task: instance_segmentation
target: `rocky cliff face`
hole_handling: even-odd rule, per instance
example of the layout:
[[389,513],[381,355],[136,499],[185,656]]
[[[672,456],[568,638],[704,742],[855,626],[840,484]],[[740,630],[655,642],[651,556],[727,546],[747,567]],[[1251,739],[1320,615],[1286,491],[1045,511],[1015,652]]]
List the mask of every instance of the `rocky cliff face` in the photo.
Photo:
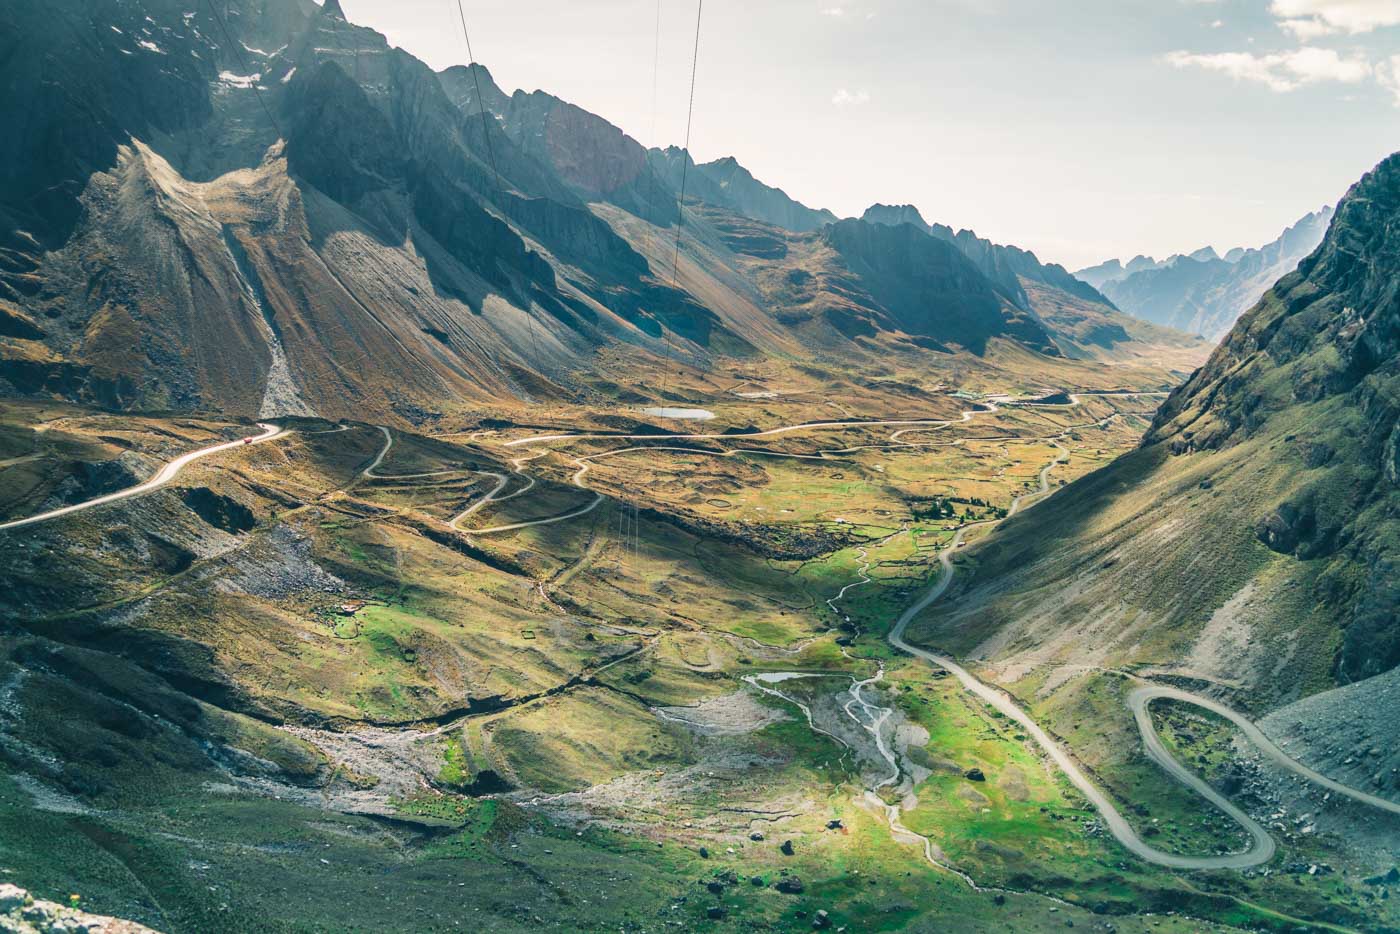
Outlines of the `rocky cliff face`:
[[1380,452],[1395,445],[1396,409],[1376,386],[1397,374],[1396,354],[1400,347],[1400,288],[1396,281],[1400,234],[1400,157],[1391,157],[1355,185],[1338,208],[1335,221],[1322,246],[1293,273],[1284,277],[1237,324],[1206,364],[1160,410],[1145,443],[1175,443],[1178,448],[1219,448],[1262,427],[1272,416],[1299,404],[1318,403],[1334,397],[1348,397],[1373,413],[1363,445],[1381,468]]
[[1289,497],[1259,519],[1256,533],[1271,549],[1305,559],[1336,559],[1355,563],[1357,576],[1347,587],[1349,611],[1339,666],[1350,677],[1374,674],[1400,664],[1400,474],[1400,264],[1400,156],[1392,156],[1364,178],[1345,196],[1322,246],[1240,320],[1207,364],[1163,405],[1145,441],[1174,451],[1219,450],[1296,426],[1283,440],[1296,451],[1307,478]]
[[91,173],[110,167],[128,133],[146,137],[177,132],[208,119],[213,106],[209,84],[217,77],[207,41],[181,19],[179,3],[150,3],[152,21],[146,21],[147,10],[112,0],[58,0],[52,3],[7,3],[0,12],[0,62],[4,62],[0,115],[7,129],[0,142],[0,246],[6,258],[0,278],[0,295],[27,292],[37,248],[62,243],[80,216],[78,199]]

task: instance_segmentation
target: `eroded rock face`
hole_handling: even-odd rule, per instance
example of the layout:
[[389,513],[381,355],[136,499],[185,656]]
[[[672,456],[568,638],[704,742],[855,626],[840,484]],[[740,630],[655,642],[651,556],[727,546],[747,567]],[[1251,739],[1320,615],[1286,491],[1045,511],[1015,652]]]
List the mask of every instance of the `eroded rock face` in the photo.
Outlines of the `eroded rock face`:
[[256,518],[250,509],[232,498],[216,493],[206,487],[198,487],[185,490],[182,497],[185,503],[207,523],[226,532],[239,533],[250,531],[256,524]]

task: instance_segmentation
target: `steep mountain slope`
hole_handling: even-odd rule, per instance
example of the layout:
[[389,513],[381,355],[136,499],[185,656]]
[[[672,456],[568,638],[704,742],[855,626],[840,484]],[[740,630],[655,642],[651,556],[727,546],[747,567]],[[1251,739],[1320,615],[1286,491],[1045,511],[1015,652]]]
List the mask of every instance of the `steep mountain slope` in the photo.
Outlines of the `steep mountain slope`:
[[1142,666],[1239,690],[1245,703],[1275,705],[1333,686],[1381,674],[1400,664],[1400,587],[1396,575],[1400,536],[1400,311],[1396,285],[1400,252],[1400,155],[1368,174],[1345,198],[1321,247],[1274,287],[1235,327],[1204,368],[1165,402],[1141,448],[1011,521],[970,552],[978,568],[951,605],[929,616],[921,638],[981,660],[1000,679],[1043,694],[1072,690],[1087,670]]
[[841,256],[847,268],[853,272],[905,333],[957,344],[977,354],[983,353],[990,336],[1006,336],[1045,354],[1058,355],[1052,339],[1039,322],[1018,310],[1011,297],[997,289],[955,246],[904,225],[894,227],[846,219],[824,230],[821,239]]
[[499,118],[502,128],[516,146],[550,171],[583,201],[605,201],[660,225],[673,224],[677,217],[676,193],[651,168],[645,148],[608,121],[544,91],[504,93],[483,65],[449,67],[438,75],[441,84],[458,109],[474,122],[481,108],[477,94],[485,98],[487,112]]
[[1270,244],[1254,249],[1234,248],[1223,259],[1210,246],[1157,263],[1141,257],[1124,266],[1115,260],[1076,274],[1095,284],[1120,307],[1141,319],[1200,334],[1213,340],[1219,339],[1248,308],[1277,280],[1288,273],[1320,243],[1334,212],[1329,207],[1303,217]]
[[[620,278],[623,291],[646,275],[645,265],[557,181],[502,139],[497,140],[512,193],[495,192],[480,142],[426,68],[370,31],[350,27],[335,11],[276,4],[284,16],[268,25],[256,17],[264,5],[229,6],[227,20],[185,15],[174,4],[152,3],[149,18],[116,19],[150,38],[134,42],[141,55],[196,58],[208,72],[179,83],[199,104],[180,128],[126,137],[96,174],[75,177],[77,220],[63,248],[32,256],[16,304],[44,333],[7,351],[23,365],[6,369],[9,387],[131,405],[266,411],[285,356],[302,395],[323,415],[367,411],[404,418],[430,400],[496,398],[549,390],[532,374],[584,353],[605,331],[629,331],[623,320],[638,313],[609,289]],[[588,297],[520,236],[533,228],[562,247],[586,243]],[[86,45],[65,53],[75,71],[100,74],[110,60],[137,54],[122,46]],[[74,4],[54,18],[74,29],[118,35],[106,9]],[[210,37],[227,31],[244,35],[236,51]],[[46,115],[54,127],[80,119],[69,110]],[[683,297],[666,294],[655,303],[686,308]],[[133,118],[113,135],[147,130]],[[527,219],[508,225],[498,216],[504,209]],[[504,205],[483,208],[484,191]],[[691,325],[707,314],[691,305]]]

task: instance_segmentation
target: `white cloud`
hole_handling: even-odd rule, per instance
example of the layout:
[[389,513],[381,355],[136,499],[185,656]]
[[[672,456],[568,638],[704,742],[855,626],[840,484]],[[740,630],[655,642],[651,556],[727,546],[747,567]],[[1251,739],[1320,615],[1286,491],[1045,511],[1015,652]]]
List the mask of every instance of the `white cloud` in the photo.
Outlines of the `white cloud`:
[[831,17],[840,17],[844,16],[845,12],[844,8],[838,6],[826,8],[821,11],[823,15]]
[[[1369,32],[1382,27],[1400,25],[1400,0],[1272,0],[1270,12],[1282,21],[1281,25],[1301,38],[1307,38],[1299,29],[1325,30],[1329,32],[1343,31],[1354,34]],[[1302,26],[1302,22],[1310,22],[1312,26]],[[1325,33],[1313,31],[1313,36]]]
[[1394,96],[1396,105],[1400,107],[1400,55],[1393,55],[1376,66],[1375,71],[1377,82]]
[[852,92],[845,88],[841,88],[836,91],[831,100],[832,104],[837,106],[858,105],[862,105],[869,102],[871,96],[865,91],[860,91]]
[[1280,28],[1292,34],[1300,41],[1306,41],[1335,33],[1337,29],[1322,20],[1313,18],[1298,18],[1296,19],[1284,19],[1279,24]]
[[1170,52],[1164,59],[1176,68],[1199,68],[1224,74],[1239,80],[1262,84],[1279,93],[1293,91],[1305,85],[1326,82],[1357,83],[1372,75],[1373,69],[1369,62],[1362,58],[1341,55],[1335,50],[1310,47],[1303,47],[1295,50],[1259,55],[1249,52],[1236,52],[1203,54],[1180,51]]
[[1305,47],[1283,54],[1285,68],[1297,76],[1301,83],[1332,81],[1346,83],[1358,83],[1369,77],[1373,70],[1371,64],[1365,58],[1354,56],[1343,56],[1335,50],[1309,47]]

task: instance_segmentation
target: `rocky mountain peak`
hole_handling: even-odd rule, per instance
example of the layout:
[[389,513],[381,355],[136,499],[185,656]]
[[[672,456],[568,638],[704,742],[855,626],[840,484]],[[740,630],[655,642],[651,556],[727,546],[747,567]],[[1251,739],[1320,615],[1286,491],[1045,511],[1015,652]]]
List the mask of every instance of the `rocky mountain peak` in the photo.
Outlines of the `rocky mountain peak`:
[[862,220],[872,223],[891,225],[908,223],[925,231],[932,231],[931,226],[924,218],[918,208],[911,204],[893,205],[878,203],[869,207],[862,216]]

